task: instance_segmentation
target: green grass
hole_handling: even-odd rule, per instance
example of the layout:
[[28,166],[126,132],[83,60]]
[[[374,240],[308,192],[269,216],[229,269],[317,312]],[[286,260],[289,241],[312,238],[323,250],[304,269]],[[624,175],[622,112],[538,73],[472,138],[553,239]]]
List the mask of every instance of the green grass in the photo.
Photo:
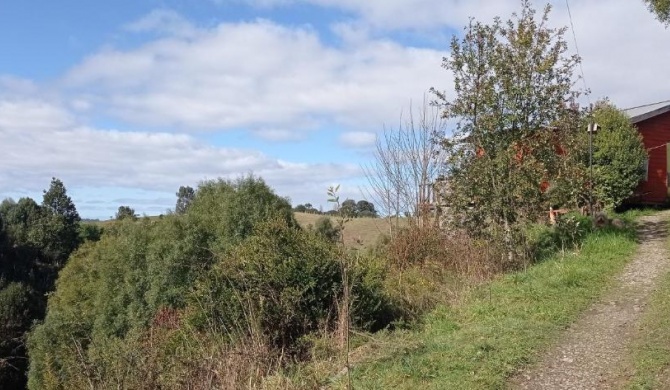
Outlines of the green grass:
[[670,273],[663,277],[657,289],[652,296],[643,318],[639,334],[634,343],[632,351],[634,373],[628,385],[629,389],[667,389],[670,384],[670,298]]
[[[506,388],[508,380],[519,368],[532,363],[543,349],[549,346],[556,338],[603,290],[630,259],[637,245],[633,233],[608,230],[592,233],[586,239],[579,254],[558,254],[525,271],[506,275],[473,290],[452,307],[441,307],[428,316],[422,329],[414,332],[389,333],[378,336],[369,359],[357,357],[353,373],[354,388],[364,389],[491,389]],[[331,384],[336,388],[344,388],[344,383]]]

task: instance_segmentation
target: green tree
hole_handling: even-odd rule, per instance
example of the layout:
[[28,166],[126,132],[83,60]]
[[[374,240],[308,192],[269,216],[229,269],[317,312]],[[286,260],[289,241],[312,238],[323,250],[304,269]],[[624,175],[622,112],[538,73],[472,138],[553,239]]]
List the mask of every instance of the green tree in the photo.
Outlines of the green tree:
[[0,382],[4,388],[24,388],[26,379],[25,372],[28,366],[25,348],[25,339],[32,323],[43,318],[46,307],[46,295],[52,291],[59,270],[79,244],[78,230],[79,226],[79,216],[62,183],[54,178],[49,189],[45,191],[42,206],[38,205],[32,198],[22,198],[17,202],[7,199],[0,204],[0,303]]
[[49,189],[43,192],[43,198],[42,207],[45,213],[45,218],[41,226],[46,230],[47,238],[43,243],[43,251],[49,254],[49,255],[57,265],[63,265],[69,256],[79,245],[79,224],[81,219],[71,198],[67,195],[67,191],[62,181],[53,177]]
[[648,156],[640,135],[627,116],[608,101],[596,103],[593,113],[594,120],[599,125],[593,141],[594,196],[601,205],[608,209],[612,209],[620,205],[625,199],[629,198],[644,176],[645,169],[644,164]]
[[644,0],[648,7],[651,12],[655,14],[659,21],[666,25],[670,25],[670,0]]
[[489,236],[501,240],[506,248],[508,261],[514,261],[522,241],[522,226],[525,221],[534,220],[546,206],[546,200],[541,188],[541,183],[557,174],[559,156],[556,152],[556,142],[569,136],[577,128],[575,110],[572,104],[579,93],[573,90],[572,74],[579,57],[566,55],[567,45],[563,37],[566,29],[552,29],[548,27],[549,5],[538,20],[529,0],[523,0],[521,13],[504,22],[498,17],[489,26],[472,20],[461,39],[454,37],[451,46],[451,55],[444,59],[443,67],[453,72],[455,97],[449,100],[444,93],[434,91],[445,106],[444,116],[458,120],[453,138],[445,139],[442,144],[448,159],[446,168],[449,190],[448,202],[455,217],[451,220],[469,230],[471,234]]
[[356,205],[356,201],[352,199],[345,199],[340,206],[339,211],[341,216],[343,216],[347,218],[352,218],[356,217],[357,211]]
[[137,215],[134,209],[129,206],[119,206],[114,219],[119,220],[128,219],[135,220],[137,219]]
[[377,215],[374,204],[365,200],[361,200],[356,203],[356,215],[359,217],[376,217]]
[[183,214],[185,213],[195,197],[195,191],[192,187],[188,186],[181,186],[176,194],[177,200],[175,208],[175,212],[178,214]]
[[188,215],[201,224],[206,225],[216,232],[214,239],[221,248],[229,248],[238,243],[252,233],[255,225],[260,221],[266,221],[273,218],[284,220],[290,226],[296,227],[298,224],[293,215],[290,203],[287,199],[279,196],[260,178],[248,176],[234,181],[220,180],[202,183],[198,188],[197,195],[190,207]]
[[320,212],[316,209],[315,209],[311,203],[305,203],[305,212],[313,214],[317,214]]
[[294,207],[293,211],[296,212],[305,213],[307,211],[307,207],[305,205],[301,204],[300,204],[295,207]]
[[94,242],[99,241],[103,233],[103,229],[102,227],[90,222],[80,224],[79,237],[82,243],[90,241]]
[[4,200],[0,206],[0,214],[4,220],[6,233],[15,246],[22,249],[30,249],[37,251],[43,244],[47,236],[42,224],[45,217],[44,211],[32,198],[21,198],[18,202],[8,199]]

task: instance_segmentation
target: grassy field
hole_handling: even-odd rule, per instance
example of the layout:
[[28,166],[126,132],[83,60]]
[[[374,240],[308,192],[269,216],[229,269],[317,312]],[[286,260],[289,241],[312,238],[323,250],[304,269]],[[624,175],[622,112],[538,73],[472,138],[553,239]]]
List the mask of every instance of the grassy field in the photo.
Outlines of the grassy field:
[[[346,222],[344,232],[345,245],[350,248],[358,248],[363,249],[374,245],[382,234],[388,234],[390,223],[389,219],[385,218],[355,218]],[[318,219],[324,216],[318,214],[298,213],[294,213],[296,219],[303,228],[307,228],[310,225],[314,225]],[[101,221],[85,222],[103,227],[114,220]],[[399,226],[405,226],[407,223],[406,219],[400,218],[398,222]],[[330,217],[334,224],[336,222],[336,217]],[[157,219],[157,216],[149,216],[150,219]],[[394,219],[393,224],[397,224]]]
[[[355,218],[346,222],[344,232],[345,246],[352,248],[366,248],[375,244],[375,243],[382,234],[388,234],[390,225],[389,219],[385,218]],[[324,216],[316,214],[300,213],[295,213],[295,216],[300,225],[306,228],[309,225],[314,225],[317,220]],[[405,226],[407,222],[402,217],[398,222],[400,226]],[[332,221],[336,223],[336,217],[331,217]],[[395,220],[392,222],[395,224]]]
[[[554,341],[563,329],[576,319],[579,314],[592,303],[632,257],[637,246],[633,233],[618,231],[597,231],[586,239],[580,252],[576,254],[559,254],[525,271],[502,276],[471,291],[458,303],[451,307],[441,307],[428,316],[423,327],[417,331],[405,331],[378,335],[364,349],[368,352],[352,351],[358,362],[352,369],[354,388],[377,389],[395,388],[402,389],[492,389],[505,388],[508,380],[518,369],[533,362],[540,352]],[[333,388],[346,388],[344,383],[338,381],[330,384]]]

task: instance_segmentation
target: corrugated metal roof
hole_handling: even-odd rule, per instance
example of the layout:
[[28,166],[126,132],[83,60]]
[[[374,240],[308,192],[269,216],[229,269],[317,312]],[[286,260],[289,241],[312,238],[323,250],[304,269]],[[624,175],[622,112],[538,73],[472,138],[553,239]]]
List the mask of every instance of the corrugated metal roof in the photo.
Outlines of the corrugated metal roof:
[[654,103],[626,109],[622,110],[631,118],[631,123],[637,123],[642,121],[670,111],[670,100]]

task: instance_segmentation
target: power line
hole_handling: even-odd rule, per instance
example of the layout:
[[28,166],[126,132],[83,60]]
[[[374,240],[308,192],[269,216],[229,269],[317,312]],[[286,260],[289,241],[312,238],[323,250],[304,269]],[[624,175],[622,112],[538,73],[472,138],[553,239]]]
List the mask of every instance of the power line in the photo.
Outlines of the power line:
[[580,72],[586,95],[590,107],[591,103],[590,98],[588,92],[587,94],[588,89],[584,73],[582,62],[582,58],[580,54],[577,39],[569,3],[569,0],[565,0],[566,5],[569,17],[570,24],[573,37],[575,46],[576,52],[580,60],[579,63]]

